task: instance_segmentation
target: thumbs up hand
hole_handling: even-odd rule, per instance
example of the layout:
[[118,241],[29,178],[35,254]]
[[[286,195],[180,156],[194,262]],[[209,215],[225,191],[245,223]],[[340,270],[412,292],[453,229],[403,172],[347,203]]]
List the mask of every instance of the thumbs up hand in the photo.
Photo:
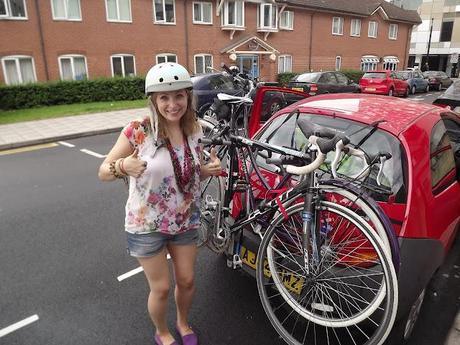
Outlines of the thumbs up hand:
[[212,148],[210,153],[209,162],[209,163],[204,166],[204,171],[205,175],[209,175],[216,176],[220,175],[222,171],[221,162],[217,155],[215,148]]
[[129,176],[132,176],[137,178],[140,177],[145,170],[147,166],[147,162],[142,160],[138,157],[138,148],[135,148],[135,149],[132,154],[124,159],[123,166],[124,169]]

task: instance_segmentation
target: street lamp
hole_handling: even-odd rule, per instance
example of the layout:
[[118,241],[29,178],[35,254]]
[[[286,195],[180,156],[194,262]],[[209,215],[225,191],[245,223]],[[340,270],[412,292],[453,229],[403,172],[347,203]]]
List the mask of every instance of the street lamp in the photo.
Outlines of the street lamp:
[[426,63],[429,67],[429,57],[431,42],[433,26],[433,22],[434,18],[432,16],[431,21],[430,28],[429,39],[427,48],[426,59]]

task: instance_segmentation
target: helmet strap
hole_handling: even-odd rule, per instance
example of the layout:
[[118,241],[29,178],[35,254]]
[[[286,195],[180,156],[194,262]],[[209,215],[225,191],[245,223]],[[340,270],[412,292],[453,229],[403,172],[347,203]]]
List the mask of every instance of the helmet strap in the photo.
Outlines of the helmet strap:
[[158,135],[158,115],[155,107],[152,101],[152,96],[148,96],[148,101],[150,110],[149,114],[150,122],[153,138],[155,145],[157,145]]

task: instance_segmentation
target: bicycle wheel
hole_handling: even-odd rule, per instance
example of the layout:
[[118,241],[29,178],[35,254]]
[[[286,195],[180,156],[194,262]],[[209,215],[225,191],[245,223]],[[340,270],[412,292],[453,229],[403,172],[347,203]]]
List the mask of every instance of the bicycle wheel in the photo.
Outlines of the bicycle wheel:
[[275,329],[288,344],[330,345],[335,344],[371,345],[382,344],[390,331],[396,315],[398,290],[396,275],[385,245],[373,229],[360,216],[344,207],[330,202],[322,201],[315,212],[316,225],[319,229],[319,249],[321,256],[320,261],[315,261],[310,250],[308,252],[308,265],[304,265],[304,255],[302,247],[302,218],[303,204],[297,204],[287,208],[287,219],[282,215],[276,216],[266,233],[259,248],[256,274],[259,294],[265,311]]

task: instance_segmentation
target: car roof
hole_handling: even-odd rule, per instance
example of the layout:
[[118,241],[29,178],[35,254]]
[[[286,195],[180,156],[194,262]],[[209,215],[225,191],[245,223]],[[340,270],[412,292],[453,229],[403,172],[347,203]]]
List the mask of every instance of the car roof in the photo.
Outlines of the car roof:
[[379,120],[385,120],[378,126],[394,135],[398,135],[408,127],[418,118],[427,112],[439,110],[438,108],[432,105],[393,97],[364,94],[345,94],[327,94],[307,98],[283,109],[279,114],[284,113],[288,113],[298,108],[306,112],[328,115],[356,121],[365,124],[370,124]]

